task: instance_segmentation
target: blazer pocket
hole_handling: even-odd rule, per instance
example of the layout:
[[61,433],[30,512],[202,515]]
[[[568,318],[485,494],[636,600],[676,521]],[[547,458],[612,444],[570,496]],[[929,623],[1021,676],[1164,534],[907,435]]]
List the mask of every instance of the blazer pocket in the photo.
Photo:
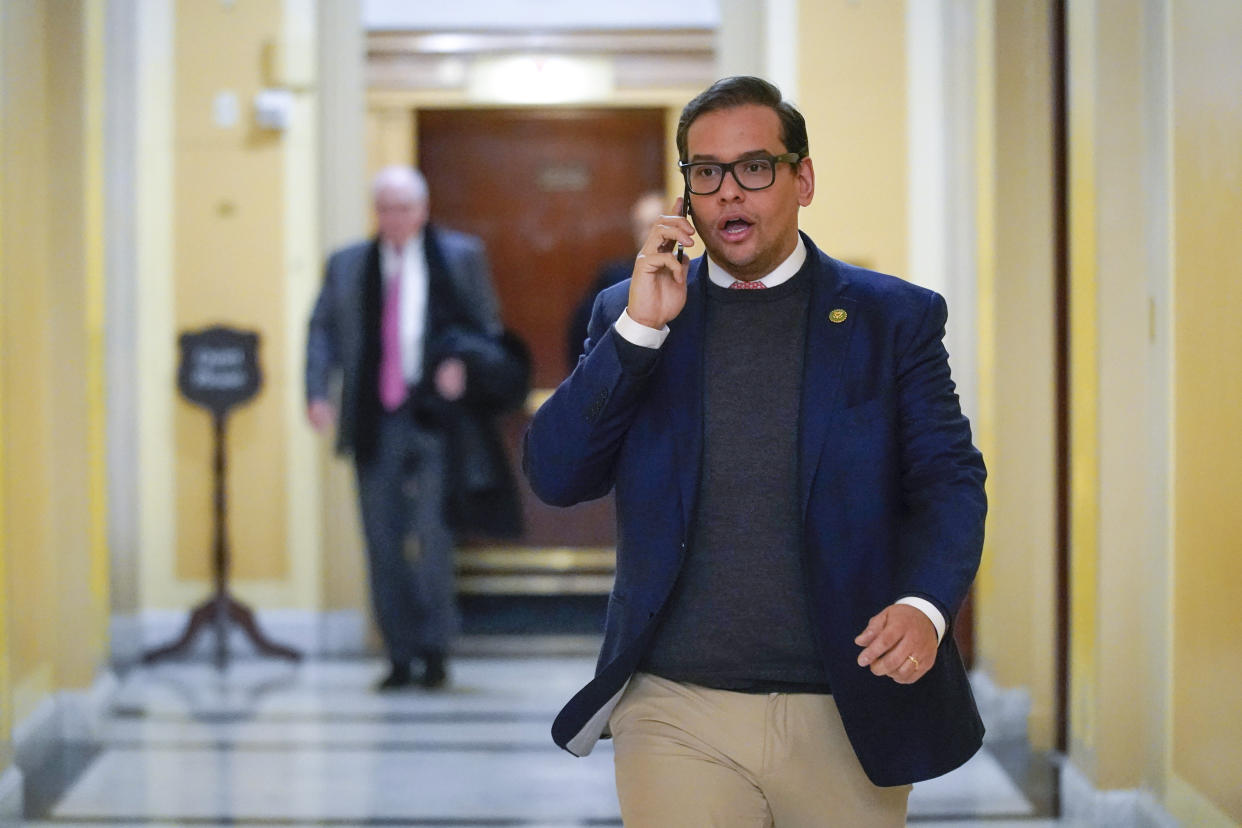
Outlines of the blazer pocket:
[[589,406],[585,414],[585,418],[588,423],[594,424],[598,419],[608,401],[610,394],[607,389],[600,389],[593,397]]

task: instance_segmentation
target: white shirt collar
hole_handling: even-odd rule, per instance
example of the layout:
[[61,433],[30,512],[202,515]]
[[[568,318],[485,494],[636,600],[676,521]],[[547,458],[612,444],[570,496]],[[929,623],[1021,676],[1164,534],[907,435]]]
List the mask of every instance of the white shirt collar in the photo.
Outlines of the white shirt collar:
[[[767,275],[758,280],[768,288],[775,287],[789,280],[800,270],[805,261],[807,253],[804,241],[799,232],[795,248],[787,258]],[[738,280],[708,255],[708,276],[713,283],[721,287],[727,288]]]
[[423,233],[418,233],[411,237],[401,247],[397,247],[381,240],[381,264],[382,272],[386,276],[392,273],[395,266],[400,266],[404,272],[405,264],[421,254],[423,245]]

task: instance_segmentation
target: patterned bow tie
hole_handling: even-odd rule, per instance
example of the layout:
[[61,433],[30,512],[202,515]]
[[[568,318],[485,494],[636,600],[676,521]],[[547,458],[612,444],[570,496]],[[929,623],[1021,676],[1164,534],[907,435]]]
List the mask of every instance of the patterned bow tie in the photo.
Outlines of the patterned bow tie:
[[742,281],[738,280],[733,282],[729,287],[732,289],[742,289],[746,290],[765,289],[768,287],[760,281]]

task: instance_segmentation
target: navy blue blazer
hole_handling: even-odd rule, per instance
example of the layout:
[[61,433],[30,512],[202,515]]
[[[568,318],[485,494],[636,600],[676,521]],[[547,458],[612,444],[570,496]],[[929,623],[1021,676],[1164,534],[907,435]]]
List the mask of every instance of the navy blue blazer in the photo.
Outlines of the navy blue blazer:
[[[800,413],[798,462],[806,578],[818,648],[847,733],[864,770],[876,785],[896,786],[941,775],[965,762],[982,744],[983,728],[953,636],[946,633],[933,668],[913,685],[900,685],[858,666],[855,639],[871,617],[904,595],[926,597],[951,620],[962,603],[980,562],[986,506],[983,463],[959,404],[942,341],[947,312],[943,297],[905,281],[852,266],[823,255],[804,234],[808,255],[802,272],[812,280]],[[555,742],[578,756],[590,752],[645,651],[682,567],[699,485],[703,421],[702,364],[707,279],[703,257],[690,266],[687,302],[651,367],[636,371],[633,360],[624,361],[613,324],[627,304],[629,280],[601,293],[593,311],[586,356],[535,415],[526,435],[523,468],[535,493],[548,504],[569,505],[615,492],[618,529],[617,569],[595,678],[569,701],[552,726]]]

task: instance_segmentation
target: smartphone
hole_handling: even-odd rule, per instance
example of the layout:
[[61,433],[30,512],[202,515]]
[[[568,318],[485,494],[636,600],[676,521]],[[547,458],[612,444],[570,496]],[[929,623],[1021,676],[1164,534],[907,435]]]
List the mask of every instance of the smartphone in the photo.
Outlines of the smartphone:
[[[690,205],[690,192],[687,185],[684,190],[681,214],[684,217],[689,218],[691,214]],[[684,251],[682,243],[678,242],[676,246],[676,257],[679,264],[684,261]]]

